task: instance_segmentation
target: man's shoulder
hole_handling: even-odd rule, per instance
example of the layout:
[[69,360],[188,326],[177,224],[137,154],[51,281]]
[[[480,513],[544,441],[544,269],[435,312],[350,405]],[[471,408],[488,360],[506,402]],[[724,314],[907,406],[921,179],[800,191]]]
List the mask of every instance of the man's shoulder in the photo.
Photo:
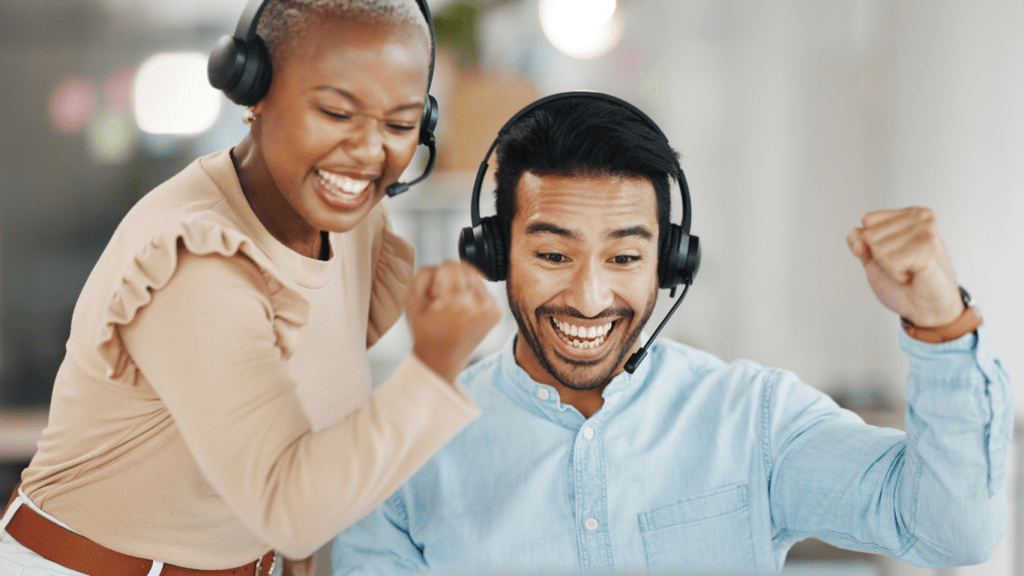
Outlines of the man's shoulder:
[[664,339],[657,342],[651,349],[651,374],[660,377],[670,374],[686,375],[701,380],[711,377],[727,375],[738,378],[756,378],[778,372],[778,369],[767,368],[753,361],[743,359],[727,362],[713,353],[673,340]]
[[692,405],[706,403],[710,406],[729,405],[735,407],[746,405],[756,411],[776,382],[787,379],[788,372],[775,368],[766,367],[754,361],[743,359],[731,361],[725,361],[713,353],[678,342],[665,339],[658,342],[652,347],[645,362],[650,362],[642,387],[638,390],[641,398],[662,403],[680,402]]

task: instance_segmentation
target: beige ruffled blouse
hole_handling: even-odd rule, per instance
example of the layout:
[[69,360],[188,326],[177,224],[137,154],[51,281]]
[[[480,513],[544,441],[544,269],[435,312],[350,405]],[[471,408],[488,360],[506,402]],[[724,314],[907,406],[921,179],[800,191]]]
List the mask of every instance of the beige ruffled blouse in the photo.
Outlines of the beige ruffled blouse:
[[88,538],[123,553],[199,569],[219,569],[248,563],[272,548],[291,558],[304,558],[381,502],[446,442],[480,413],[466,393],[442,380],[410,354],[392,378],[372,391],[367,349],[399,318],[413,271],[413,248],[390,231],[384,206],[379,204],[352,232],[330,234],[331,256],[328,262],[302,257],[273,238],[258,221],[243,195],[228,150],[199,159],[140,200],[121,223],[87,281],[75,308],[67,353],[55,382],[48,425],[29,468],[23,473],[23,490],[37,505]]

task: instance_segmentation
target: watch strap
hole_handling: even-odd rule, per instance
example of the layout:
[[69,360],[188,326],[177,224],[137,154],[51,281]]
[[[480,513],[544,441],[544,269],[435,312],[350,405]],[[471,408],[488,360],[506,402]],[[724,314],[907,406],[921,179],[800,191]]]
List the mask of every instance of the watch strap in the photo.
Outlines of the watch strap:
[[982,320],[975,306],[968,306],[958,319],[943,326],[928,328],[917,327],[903,318],[903,328],[906,333],[913,338],[927,343],[941,343],[957,339],[976,330],[981,325]]

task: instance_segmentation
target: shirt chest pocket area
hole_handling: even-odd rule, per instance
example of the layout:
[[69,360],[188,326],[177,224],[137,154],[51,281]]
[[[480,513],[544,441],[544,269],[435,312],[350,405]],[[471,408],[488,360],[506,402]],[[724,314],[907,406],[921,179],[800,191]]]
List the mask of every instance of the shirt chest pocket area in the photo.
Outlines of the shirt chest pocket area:
[[668,568],[750,570],[754,565],[753,541],[746,484],[738,484],[703,493],[638,514],[642,539],[648,567]]

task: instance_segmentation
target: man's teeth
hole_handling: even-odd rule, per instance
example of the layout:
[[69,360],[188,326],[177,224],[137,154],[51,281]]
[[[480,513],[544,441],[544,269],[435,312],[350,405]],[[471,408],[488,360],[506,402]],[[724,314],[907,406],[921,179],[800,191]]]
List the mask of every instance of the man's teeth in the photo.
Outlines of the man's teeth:
[[331,190],[344,196],[357,197],[367,188],[371,181],[364,179],[356,179],[344,175],[317,170],[316,173],[321,182],[328,185]]
[[567,322],[561,322],[552,318],[551,321],[553,326],[559,330],[566,341],[576,347],[585,349],[600,346],[604,341],[606,336],[611,329],[614,323],[610,322],[600,326],[594,326],[586,327],[574,325]]

